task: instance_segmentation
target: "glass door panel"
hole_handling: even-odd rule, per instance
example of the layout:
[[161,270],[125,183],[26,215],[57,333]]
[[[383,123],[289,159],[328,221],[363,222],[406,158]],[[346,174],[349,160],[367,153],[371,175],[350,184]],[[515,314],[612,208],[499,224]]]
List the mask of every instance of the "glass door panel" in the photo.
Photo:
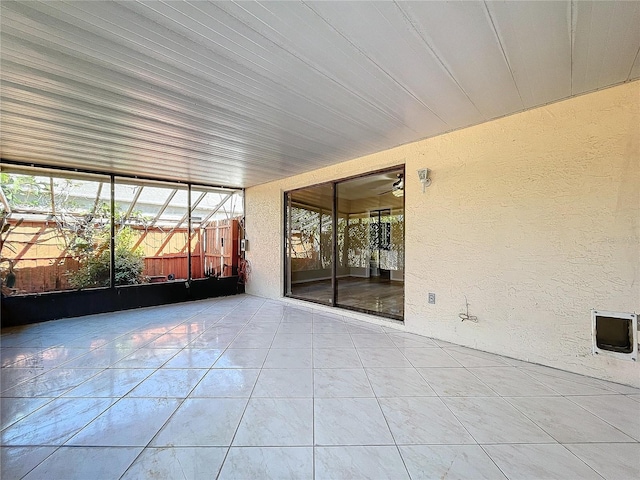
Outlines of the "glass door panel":
[[337,183],[338,229],[336,250],[340,260],[338,264],[336,283],[336,305],[364,312],[378,314],[402,320],[404,313],[404,195],[403,169],[365,176]]
[[286,278],[285,295],[330,305],[333,299],[332,269],[333,265],[333,184],[323,184],[286,193],[286,254]]

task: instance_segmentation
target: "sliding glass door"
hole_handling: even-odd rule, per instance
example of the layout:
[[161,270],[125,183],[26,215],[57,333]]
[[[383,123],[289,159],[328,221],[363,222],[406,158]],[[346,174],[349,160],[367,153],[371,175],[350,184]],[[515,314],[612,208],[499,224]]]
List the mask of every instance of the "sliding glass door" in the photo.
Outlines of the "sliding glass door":
[[330,305],[333,301],[332,262],[333,238],[333,206],[334,188],[332,184],[324,184],[290,192],[286,196],[287,211],[286,220],[286,260],[287,268],[285,293],[289,296]]
[[285,295],[302,299],[402,320],[404,315],[404,168],[399,168],[341,181],[286,192],[285,244],[286,278]]

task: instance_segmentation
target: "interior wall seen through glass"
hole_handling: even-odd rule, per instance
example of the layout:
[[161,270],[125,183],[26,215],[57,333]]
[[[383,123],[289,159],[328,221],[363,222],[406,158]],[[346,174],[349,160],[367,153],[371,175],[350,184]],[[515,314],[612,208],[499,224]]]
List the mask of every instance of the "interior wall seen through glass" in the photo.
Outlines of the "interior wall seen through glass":
[[361,177],[338,183],[336,192],[339,216],[339,228],[342,232],[337,239],[337,251],[341,253],[343,261],[339,265],[336,281],[336,305],[400,319],[404,316],[404,185],[403,170],[395,170]]
[[333,297],[332,277],[333,221],[333,185],[325,184],[287,193],[286,245],[287,257],[286,293],[291,296],[331,305]]
[[[404,315],[404,169],[397,169],[344,181],[305,188],[286,193],[286,277],[285,294],[294,297],[356,310],[401,319]],[[334,194],[337,208],[334,213]]]

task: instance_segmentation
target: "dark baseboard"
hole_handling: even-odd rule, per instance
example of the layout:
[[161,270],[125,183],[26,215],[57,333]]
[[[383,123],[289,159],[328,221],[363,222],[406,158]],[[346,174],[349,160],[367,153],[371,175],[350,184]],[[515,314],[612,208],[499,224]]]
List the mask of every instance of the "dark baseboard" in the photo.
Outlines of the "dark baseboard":
[[238,283],[238,276],[214,278],[193,280],[188,285],[183,281],[139,285],[78,291],[69,291],[2,297],[1,304],[1,327],[24,325],[62,318],[74,317],[189,301],[244,293],[244,285]]

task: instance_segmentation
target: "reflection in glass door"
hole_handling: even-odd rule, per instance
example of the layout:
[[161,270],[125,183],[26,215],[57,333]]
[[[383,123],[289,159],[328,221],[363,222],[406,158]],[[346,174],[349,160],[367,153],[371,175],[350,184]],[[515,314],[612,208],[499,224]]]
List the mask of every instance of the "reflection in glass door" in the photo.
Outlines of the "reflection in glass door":
[[333,300],[332,266],[333,250],[333,184],[326,184],[286,193],[287,214],[286,219],[286,255],[287,265],[285,294],[289,296],[330,305]]
[[402,320],[404,315],[404,169],[400,168],[343,181],[286,192],[285,295],[302,299]]
[[403,169],[374,174],[338,183],[336,187],[337,203],[341,218],[345,219],[344,233],[337,238],[337,251],[342,251],[345,261],[340,264],[336,280],[336,305],[346,308],[385,316],[396,319],[402,319],[404,315],[404,194]]

